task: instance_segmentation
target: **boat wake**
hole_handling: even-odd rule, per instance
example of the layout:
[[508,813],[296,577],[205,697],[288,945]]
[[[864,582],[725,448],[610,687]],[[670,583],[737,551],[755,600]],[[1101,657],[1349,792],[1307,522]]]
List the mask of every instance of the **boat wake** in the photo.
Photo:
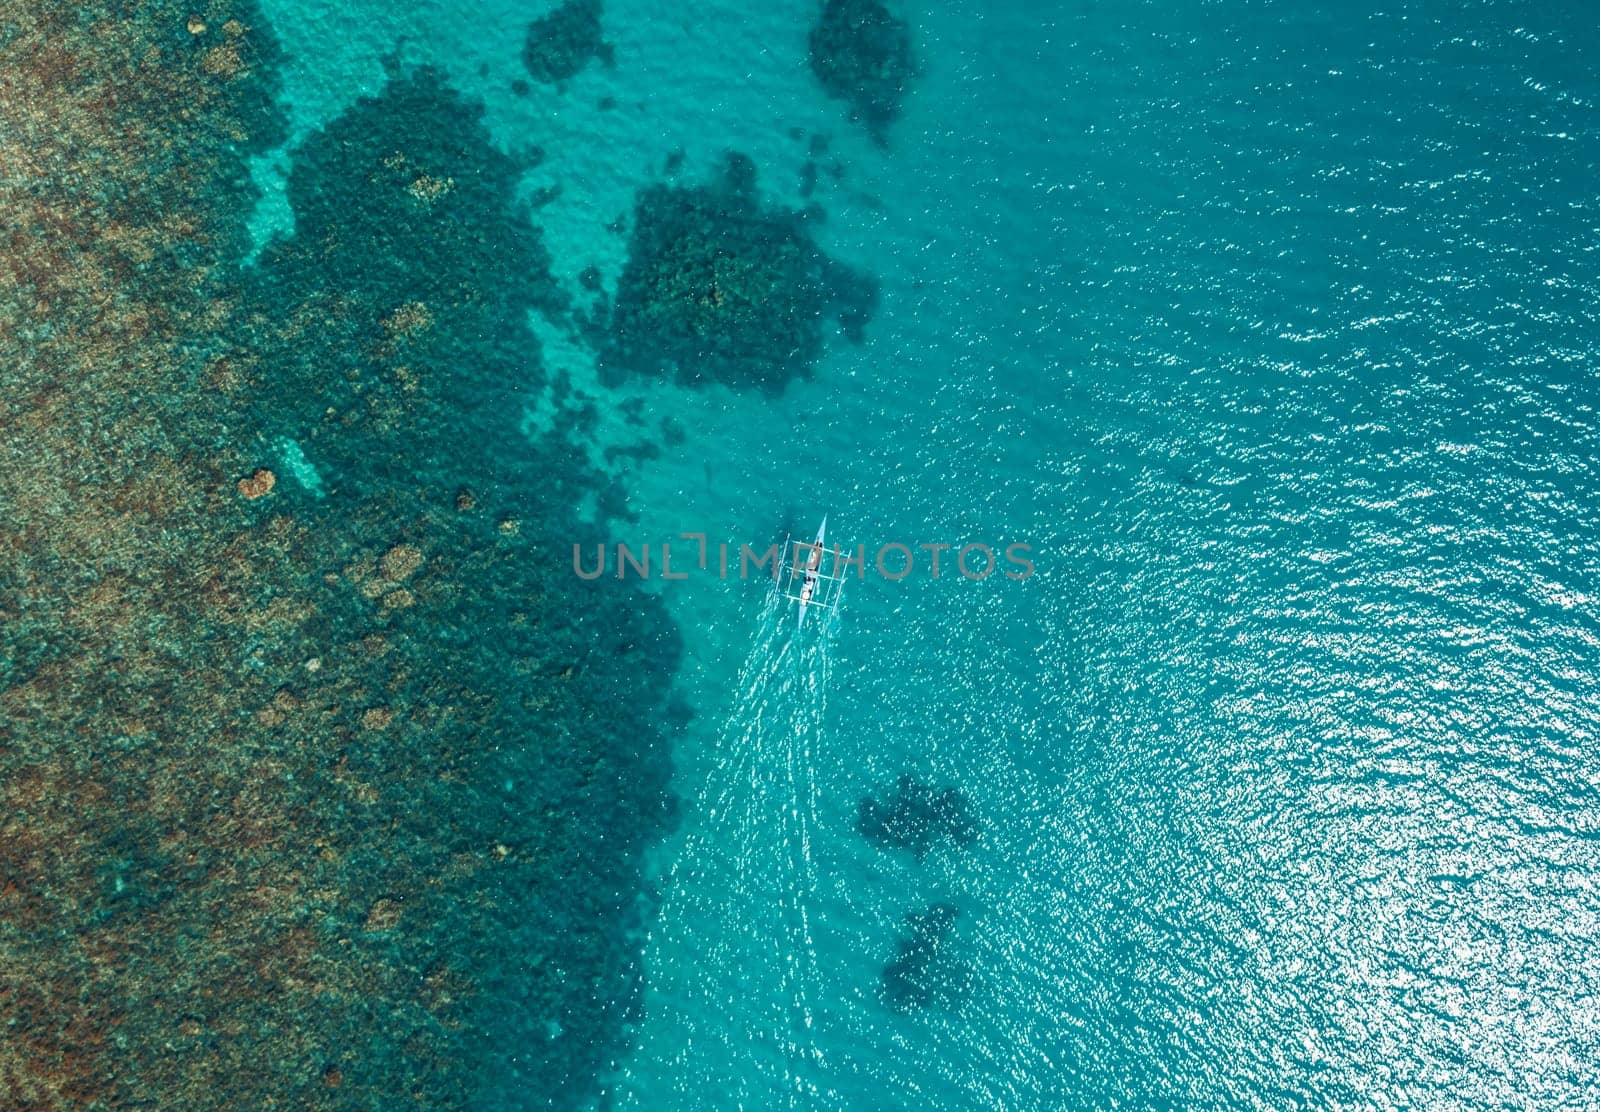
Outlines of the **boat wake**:
[[674,859],[662,878],[659,908],[645,947],[646,986],[638,1052],[619,1078],[617,1098],[622,1106],[660,1108],[670,1092],[672,1108],[812,1107],[820,1095],[812,1087],[823,1063],[813,1035],[820,984],[813,927],[817,872],[813,850],[819,821],[814,763],[823,745],[833,615],[797,631],[791,601],[775,588],[764,602],[751,648],[739,672],[731,709],[709,753],[680,773],[700,790],[685,801],[684,830]]

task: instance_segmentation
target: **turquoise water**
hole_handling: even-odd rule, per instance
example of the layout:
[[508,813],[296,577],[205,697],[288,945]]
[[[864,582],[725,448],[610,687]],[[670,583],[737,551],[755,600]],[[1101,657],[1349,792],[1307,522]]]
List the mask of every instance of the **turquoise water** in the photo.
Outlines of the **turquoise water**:
[[[821,206],[813,231],[828,254],[877,278],[879,307],[859,347],[832,332],[813,379],[772,394],[635,378],[607,385],[582,339],[538,320],[546,361],[599,403],[585,449],[623,482],[635,521],[613,523],[616,540],[659,544],[686,530],[753,544],[820,518],[846,543],[1030,543],[1039,573],[1024,582],[869,578],[848,588],[837,622],[798,641],[763,585],[702,578],[659,585],[687,643],[678,687],[696,714],[675,755],[682,824],[653,854],[656,900],[640,950],[644,1005],[606,1082],[617,1105],[640,1108],[1585,1107],[1600,1059],[1597,710],[1596,177],[1600,75],[1592,15],[1561,5],[906,4],[921,72],[882,145],[823,93],[805,64],[810,3],[662,5],[610,0],[603,19],[615,62],[518,96],[525,6],[349,3],[337,12],[273,0],[263,6],[291,61],[283,92],[297,138],[257,164],[261,242],[290,219],[278,183],[298,140],[384,84],[384,55],[442,66],[509,152],[544,151],[526,186],[561,190],[537,211],[556,274],[574,290],[591,264],[613,290],[629,241],[612,227],[681,150],[677,181],[706,181],[730,149],[748,155],[772,204]],[[978,838],[917,857],[861,838],[856,809],[907,774],[966,793]],[[941,957],[963,990],[923,1009],[895,1010],[881,990],[909,914],[944,902],[959,911]],[[549,427],[554,400],[529,383],[530,436]]]

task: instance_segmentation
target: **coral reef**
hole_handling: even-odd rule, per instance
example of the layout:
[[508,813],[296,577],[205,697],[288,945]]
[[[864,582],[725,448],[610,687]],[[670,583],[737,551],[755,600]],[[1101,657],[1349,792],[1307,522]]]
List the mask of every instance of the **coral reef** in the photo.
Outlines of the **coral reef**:
[[900,114],[901,103],[916,73],[908,24],[891,13],[879,0],[826,0],[808,39],[811,70],[829,95],[848,103],[853,119],[859,120],[880,143],[885,141],[888,127]]
[[567,0],[558,7],[530,24],[522,56],[525,67],[533,78],[548,85],[563,82],[574,76],[593,60],[597,59],[607,66],[613,65],[613,49],[603,38],[601,23],[603,8],[602,0]]
[[[525,324],[529,311],[560,312],[563,301],[539,235],[513,200],[525,165],[495,149],[483,124],[481,107],[458,96],[434,69],[393,74],[382,96],[364,98],[304,143],[296,155],[288,186],[296,233],[263,251],[250,324],[251,344],[271,346],[273,382],[257,417],[300,444],[336,494],[403,478],[393,451],[374,453],[362,430],[390,439],[406,426],[405,467],[450,466],[465,442],[481,446],[503,479],[522,467],[516,456],[497,456],[481,434],[514,426],[517,414],[505,412],[507,397],[531,388],[539,371],[536,345]],[[447,191],[417,183],[453,182]]]
[[903,920],[910,933],[898,939],[895,956],[885,965],[882,976],[882,990],[884,1001],[897,1010],[908,1012],[929,1008],[958,1006],[970,992],[971,970],[956,954],[958,909],[948,903],[935,903],[919,912],[908,913]]
[[[0,1024],[0,1105],[19,1108],[472,1107],[591,1104],[599,1070],[617,1051],[636,990],[641,846],[671,822],[667,739],[657,726],[677,657],[677,635],[658,603],[624,583],[578,583],[550,553],[603,538],[570,509],[597,481],[557,438],[532,446],[519,435],[516,396],[541,374],[526,314],[559,304],[536,231],[514,204],[517,164],[492,147],[477,112],[428,71],[400,75],[303,146],[289,180],[296,232],[263,252],[259,273],[238,270],[252,200],[245,156],[282,135],[272,111],[276,50],[249,3],[56,5],[0,0],[0,317],[16,325],[0,333]],[[321,498],[261,454],[288,436],[328,480]]]
[[959,848],[970,844],[977,836],[977,824],[965,794],[953,787],[938,789],[903,775],[898,781],[893,796],[884,801],[869,797],[861,800],[856,828],[867,840],[882,847],[910,851],[920,860],[936,848]]
[[794,377],[807,374],[823,349],[823,323],[830,314],[839,319],[848,337],[858,341],[877,301],[873,281],[828,258],[816,245],[803,214],[761,204],[751,161],[733,154],[720,180],[697,187],[654,185],[642,191],[637,201],[627,263],[621,276],[601,353],[602,366],[614,381],[618,371],[671,375],[686,383],[716,382],[779,391]]

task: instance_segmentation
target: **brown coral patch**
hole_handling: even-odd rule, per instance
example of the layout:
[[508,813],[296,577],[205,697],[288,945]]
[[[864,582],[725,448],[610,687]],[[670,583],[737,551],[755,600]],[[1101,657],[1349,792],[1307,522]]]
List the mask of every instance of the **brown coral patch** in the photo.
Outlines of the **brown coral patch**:
[[381,322],[386,333],[393,337],[408,337],[426,331],[433,326],[433,315],[425,303],[418,301],[411,301],[400,306]]
[[394,546],[386,552],[380,561],[379,569],[384,578],[396,582],[407,580],[423,565],[424,557],[420,550],[414,545],[402,543]]
[[224,44],[209,49],[202,57],[202,68],[208,75],[233,79],[244,69],[244,64],[236,47],[231,44]]
[[237,486],[239,493],[246,499],[258,499],[268,494],[274,489],[276,482],[276,476],[272,471],[264,468],[258,468],[249,475],[239,480]]
[[383,897],[374,902],[369,909],[362,923],[362,929],[369,932],[385,932],[393,930],[399,925],[403,912],[403,905],[395,898]]
[[425,174],[414,179],[407,188],[408,193],[422,205],[430,207],[441,198],[455,189],[455,181],[450,178],[441,178]]
[[398,588],[383,595],[380,601],[380,608],[386,612],[408,609],[415,605],[415,597],[410,590],[403,588]]

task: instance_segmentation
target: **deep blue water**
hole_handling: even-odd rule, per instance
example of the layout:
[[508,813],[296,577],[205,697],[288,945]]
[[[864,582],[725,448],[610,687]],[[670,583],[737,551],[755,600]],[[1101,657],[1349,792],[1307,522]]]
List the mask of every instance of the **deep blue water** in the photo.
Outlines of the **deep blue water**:
[[[878,279],[881,303],[860,347],[832,334],[814,377],[781,393],[644,381],[602,386],[592,351],[549,328],[544,354],[601,404],[590,450],[661,443],[657,459],[613,458],[638,521],[614,526],[619,541],[659,543],[687,530],[754,544],[823,516],[840,542],[1031,544],[1038,573],[1026,581],[871,577],[848,588],[836,623],[797,640],[760,584],[696,579],[661,586],[689,644],[679,687],[698,715],[676,756],[684,824],[655,854],[660,901],[642,951],[645,1010],[611,1082],[619,1103],[636,1108],[1589,1107],[1600,1058],[1600,765],[1597,373],[1600,51],[1592,10],[1560,4],[901,3],[922,71],[881,146],[824,95],[805,65],[811,3],[606,4],[615,64],[516,97],[523,33],[542,5],[347,5],[338,15],[275,0],[264,5],[294,64],[284,95],[302,135],[381,82],[383,53],[444,65],[508,150],[544,149],[528,187],[562,186],[538,214],[558,275],[571,284],[593,263],[613,290],[628,244],[611,226],[680,149],[683,181],[703,180],[731,148],[751,157],[770,201],[797,207],[812,135],[828,137],[815,192],[823,247]],[[856,809],[907,774],[966,794],[978,838],[917,857],[861,838]],[[921,1009],[896,1010],[882,990],[908,915],[939,903],[959,912],[939,959],[963,990]],[[260,236],[284,222],[271,185],[289,153],[261,162]],[[548,402],[530,387],[531,436]],[[643,427],[620,416],[643,398]]]

